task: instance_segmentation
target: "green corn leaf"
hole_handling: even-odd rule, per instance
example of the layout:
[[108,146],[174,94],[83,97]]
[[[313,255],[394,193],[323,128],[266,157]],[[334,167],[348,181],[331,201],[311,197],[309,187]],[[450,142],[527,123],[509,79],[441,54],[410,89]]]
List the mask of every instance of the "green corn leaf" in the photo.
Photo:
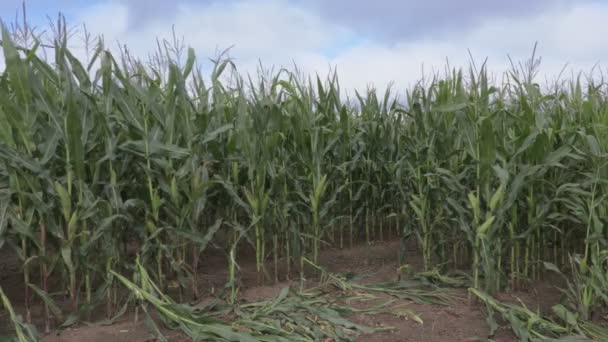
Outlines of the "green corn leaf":
[[67,230],[67,234],[68,234],[67,238],[70,243],[76,238],[79,216],[78,210],[74,211],[76,212],[73,212],[68,223]]
[[184,79],[188,78],[188,77],[191,73],[196,60],[195,51],[192,47],[188,48],[188,53],[186,62],[184,67],[183,76]]
[[72,275],[75,271],[75,266],[73,262],[72,255],[72,249],[70,245],[66,244],[63,245],[60,252],[64,263]]
[[54,186],[55,184],[55,190],[60,199],[62,210],[63,216],[66,222],[70,222],[70,217],[72,216],[71,201],[70,197],[67,191],[59,182],[55,181]]
[[8,201],[2,201],[2,203],[0,203],[0,248],[2,248],[6,241],[6,237],[8,229],[8,222],[9,218],[8,209],[9,204]]
[[200,252],[204,251],[209,243],[211,242],[214,236],[219,230],[222,226],[223,220],[219,218],[213,225],[208,228],[204,236],[201,236],[199,233],[179,230],[176,231],[177,234],[184,237],[197,244]]
[[43,300],[43,301],[49,308],[55,317],[61,321],[63,320],[63,315],[61,310],[50,296],[50,295],[43,290],[36,286],[36,285],[30,283],[26,285],[35,291],[34,292]]
[[504,187],[505,186],[501,185],[492,196],[489,205],[491,211],[495,211],[497,209],[501,202],[505,194]]
[[490,217],[486,219],[482,225],[477,228],[477,234],[482,235],[486,235],[488,231],[494,222],[495,220],[495,216],[490,216]]
[[8,311],[11,322],[12,321],[15,331],[18,342],[29,342],[38,341],[38,336],[37,332],[34,327],[27,325],[23,323],[21,317],[16,314],[8,298],[0,286],[0,299],[2,302],[4,308]]
[[458,103],[441,105],[433,108],[434,111],[442,113],[449,112],[454,112],[462,110],[468,107],[468,103],[464,102],[466,103]]
[[474,221],[477,222],[479,221],[481,214],[481,210],[479,201],[477,197],[474,193],[470,193],[466,196],[468,196],[469,204],[470,204],[473,211],[474,217]]

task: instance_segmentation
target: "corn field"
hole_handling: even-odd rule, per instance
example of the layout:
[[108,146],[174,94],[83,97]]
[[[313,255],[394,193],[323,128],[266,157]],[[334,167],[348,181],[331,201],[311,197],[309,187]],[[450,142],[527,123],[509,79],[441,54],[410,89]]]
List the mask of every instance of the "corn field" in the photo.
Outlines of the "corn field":
[[[304,262],[318,263],[321,250],[399,238],[403,257],[410,247],[421,253],[424,271],[462,269],[471,273],[473,290],[488,293],[524,288],[550,270],[564,273],[573,310],[586,319],[608,307],[608,90],[602,79],[581,77],[547,86],[536,83],[537,59],[516,65],[497,82],[484,67],[452,70],[420,82],[400,97],[389,89],[384,94],[372,89],[350,97],[341,91],[338,76],[309,78],[288,70],[244,77],[229,59],[216,60],[212,71],[203,73],[191,48],[179,59],[167,51],[164,63],[148,64],[125,53],[116,56],[100,43],[86,62],[69,50],[67,34],[54,39],[50,57],[41,57],[39,45],[20,47],[4,27],[1,40],[6,67],[0,75],[0,246],[21,260],[25,321],[31,322],[30,307],[36,303],[45,307],[45,330],[67,318],[75,322],[95,310],[104,310],[109,318],[122,310],[120,273],[129,277],[141,266],[161,293],[175,285],[186,299],[200,297],[201,267],[206,267],[205,251],[213,246],[225,252],[230,276],[226,280],[231,302],[238,300],[239,264],[254,255],[259,284],[294,278],[303,280],[312,271]],[[68,298],[69,306],[57,306],[58,297]]]

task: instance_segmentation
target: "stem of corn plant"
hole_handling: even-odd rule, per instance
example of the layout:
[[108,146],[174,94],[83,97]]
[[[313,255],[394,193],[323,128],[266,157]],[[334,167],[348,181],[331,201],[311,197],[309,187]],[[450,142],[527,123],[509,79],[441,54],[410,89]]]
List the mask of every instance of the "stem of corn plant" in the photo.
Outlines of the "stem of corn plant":
[[[290,245],[291,245],[290,233],[289,229],[285,231],[285,240],[286,268],[286,276],[287,280],[289,280],[291,275],[291,261],[292,261]],[[289,222],[290,222],[291,225],[291,219]]]
[[[585,242],[584,249],[584,256],[581,263],[581,273],[586,274],[588,269],[588,265],[590,245],[589,238],[591,233],[592,221],[592,216],[595,209],[595,199],[597,184],[597,182],[594,182],[591,194],[590,204],[588,206],[588,210],[589,212],[587,222]],[[596,172],[599,173],[599,170]],[[598,177],[599,175],[595,176]]]
[[273,237],[273,250],[274,270],[274,278],[275,284],[279,282],[278,257],[279,252],[278,249],[278,234],[274,232]]
[[230,254],[229,256],[230,260],[229,265],[229,279],[231,290],[230,300],[230,304],[235,304],[237,299],[237,295],[236,276],[235,274],[236,272],[235,268],[236,264],[236,257],[235,253],[237,246],[238,241],[236,239],[230,250]]
[[370,225],[370,214],[369,201],[367,201],[365,207],[365,226],[366,242],[368,245],[371,244]]
[[516,289],[517,287],[518,265],[517,261],[518,257],[516,252],[519,244],[516,238],[517,209],[517,205],[513,205],[511,209],[511,218],[508,224],[509,228],[509,234],[511,242],[510,257],[511,288]]
[[[29,267],[27,263],[25,262],[28,258],[28,249],[26,237],[22,235],[21,242],[21,246],[23,257],[24,262],[23,266],[24,288],[24,304],[26,312],[26,323],[31,324],[30,295],[29,286],[26,285],[30,283],[29,277],[30,279]],[[17,219],[21,221],[23,219],[24,211],[24,202],[22,197],[22,193],[21,184],[16,174],[14,177],[18,193],[18,198]]]
[[[26,322],[31,325],[32,319],[30,305],[30,295],[29,286],[26,285],[30,283],[30,274],[29,267],[25,263],[23,267],[24,283],[25,284],[24,289],[24,297],[25,295],[24,301],[26,313]],[[22,252],[25,259],[27,260],[28,254],[27,242],[25,238],[21,238],[21,244]]]
[[[41,222],[40,237],[40,244],[41,248],[40,251],[40,255],[42,259],[41,264],[41,273],[40,277],[41,281],[41,288],[45,293],[49,293],[48,282],[48,269],[46,248],[47,242],[47,234],[45,222]],[[45,324],[44,330],[47,335],[50,331],[50,314],[48,304],[44,301],[44,320]]]

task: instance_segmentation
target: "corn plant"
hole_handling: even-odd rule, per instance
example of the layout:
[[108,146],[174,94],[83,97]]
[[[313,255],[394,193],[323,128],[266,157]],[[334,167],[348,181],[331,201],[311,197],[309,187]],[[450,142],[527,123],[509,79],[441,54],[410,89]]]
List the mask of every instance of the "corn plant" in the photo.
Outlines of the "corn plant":
[[[70,35],[64,20],[60,20],[49,44],[35,37],[24,40],[2,26],[2,51],[7,66],[0,74],[0,247],[14,252],[22,266],[25,323],[32,321],[32,305],[42,304],[46,332],[54,326],[75,324],[104,303],[109,319],[125,311],[120,287],[134,285],[117,276],[141,268],[158,289],[154,297],[159,306],[175,301],[166,295],[177,288],[179,301],[203,296],[202,270],[211,266],[205,252],[224,253],[228,261],[229,303],[239,303],[240,269],[248,252],[254,254],[259,284],[269,279],[268,262],[272,261],[275,282],[290,278],[298,264],[303,288],[310,269],[319,275],[324,247],[351,247],[361,240],[370,245],[399,233],[403,251],[413,245],[419,250],[426,274],[458,268],[472,273],[474,295],[522,287],[543,276],[546,261],[570,275],[572,304],[567,308],[587,317],[606,306],[604,279],[608,233],[605,223],[608,137],[608,101],[605,84],[579,78],[546,86],[536,84],[538,58],[516,65],[498,82],[486,68],[452,69],[423,80],[407,90],[403,99],[391,88],[382,94],[372,87],[349,98],[342,90],[336,72],[325,78],[304,76],[297,70],[260,70],[255,74],[242,76],[227,55],[219,55],[206,75],[193,49],[186,49],[179,40],[158,42],[158,51],[149,61],[135,58],[126,47],[113,54],[100,40],[93,44],[88,58],[80,61],[70,47]],[[280,274],[280,262],[285,262],[286,274]],[[57,305],[67,297],[70,307]]]

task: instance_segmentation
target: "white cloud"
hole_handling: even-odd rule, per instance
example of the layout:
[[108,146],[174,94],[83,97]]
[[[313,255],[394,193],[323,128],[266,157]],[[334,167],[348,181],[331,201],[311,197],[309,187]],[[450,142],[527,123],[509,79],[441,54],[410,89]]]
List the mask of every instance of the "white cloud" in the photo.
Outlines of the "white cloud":
[[468,50],[469,48],[476,63],[482,63],[487,56],[490,70],[498,75],[510,68],[509,55],[515,62],[527,60],[532,54],[534,43],[538,42],[537,56],[542,56],[542,62],[538,81],[553,80],[568,63],[564,76],[570,76],[574,73],[589,72],[597,64],[604,67],[608,61],[608,46],[603,43],[603,37],[608,36],[608,27],[603,24],[608,15],[608,4],[588,4],[570,9],[560,9],[534,17],[488,21],[467,32],[454,33],[444,39],[403,42],[390,46],[379,43],[367,43],[343,53],[330,62],[337,64],[343,83],[362,88],[369,82],[374,82],[381,86],[393,80],[401,91],[420,77],[423,64],[427,73],[432,70],[443,71],[448,58],[451,66],[467,67],[470,59]]
[[133,53],[140,56],[145,56],[156,48],[156,37],[171,38],[173,24],[177,35],[184,38],[186,44],[196,49],[199,58],[215,57],[217,52],[233,46],[229,54],[236,59],[238,65],[256,65],[259,59],[266,65],[291,63],[292,58],[317,54],[349,34],[348,30],[322,21],[319,16],[299,8],[291,7],[287,1],[261,0],[263,1],[216,3],[207,6],[197,5],[180,5],[176,14],[169,20],[154,19],[141,27],[130,29],[128,7],[119,3],[111,3],[94,6],[83,11],[79,20],[86,23],[89,31],[103,35],[107,45],[117,41],[128,46]]
[[[487,56],[491,72],[500,73],[509,68],[508,53],[516,62],[529,58],[535,41],[539,42],[538,55],[544,57],[540,76],[555,77],[567,62],[574,71],[590,71],[595,64],[605,65],[608,58],[608,46],[602,41],[608,34],[608,26],[604,25],[604,19],[608,17],[608,4],[584,3],[574,6],[564,6],[532,16],[488,20],[472,28],[454,32],[432,40],[421,38],[389,44],[381,41],[362,41],[356,45],[336,51],[335,47],[353,39],[353,30],[327,21],[313,11],[298,7],[286,0],[254,0],[202,5],[179,5],[171,19],[155,19],[134,27],[129,22],[128,6],[117,2],[93,5],[81,11],[77,21],[84,22],[92,33],[103,34],[108,44],[118,41],[127,45],[134,54],[144,57],[155,49],[155,37],[171,37],[173,23],[178,36],[183,36],[186,44],[195,48],[200,59],[216,56],[217,51],[234,45],[231,54],[241,72],[254,72],[260,59],[265,66],[292,66],[294,62],[305,72],[325,74],[331,66],[336,66],[343,86],[362,90],[372,82],[380,88],[393,81],[399,93],[420,78],[423,64],[426,71],[444,71],[446,57],[454,67],[467,67],[469,61],[468,48],[478,64]],[[333,52],[331,58],[325,54],[330,48]]]

